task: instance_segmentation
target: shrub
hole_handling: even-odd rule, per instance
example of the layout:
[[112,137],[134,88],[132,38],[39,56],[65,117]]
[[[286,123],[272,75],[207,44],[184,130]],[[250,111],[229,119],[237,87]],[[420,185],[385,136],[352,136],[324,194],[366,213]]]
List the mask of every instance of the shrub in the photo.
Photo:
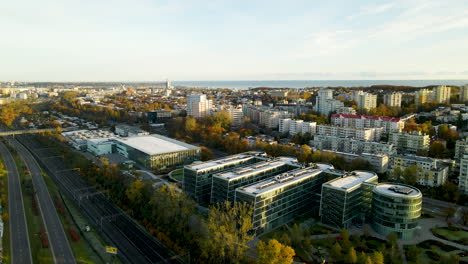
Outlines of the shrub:
[[47,235],[44,230],[41,230],[40,232],[40,236],[42,247],[43,248],[49,248],[49,242],[47,236]]
[[76,241],[75,242],[80,240],[80,237],[78,233],[71,227],[69,227],[68,230],[70,234],[72,241]]

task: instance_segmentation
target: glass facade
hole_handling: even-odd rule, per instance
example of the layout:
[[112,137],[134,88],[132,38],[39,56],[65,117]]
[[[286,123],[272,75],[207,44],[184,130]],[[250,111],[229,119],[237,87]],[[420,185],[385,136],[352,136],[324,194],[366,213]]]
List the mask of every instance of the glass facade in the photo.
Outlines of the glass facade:
[[[395,232],[400,239],[411,239],[418,224],[419,217],[421,216],[422,202],[422,195],[420,191],[414,187],[400,184],[380,184],[373,190],[372,207],[372,226],[375,231],[383,235],[387,235],[388,233]],[[406,192],[400,192],[401,189],[406,190]]]
[[200,149],[198,148],[184,150],[175,152],[171,152],[153,155],[150,155],[144,152],[123,143],[117,141],[116,148],[116,152],[122,155],[127,158],[132,160],[141,165],[147,168],[162,168],[185,164],[193,162],[195,160],[199,159],[200,153]]
[[[273,229],[290,221],[299,216],[308,212],[319,211],[321,186],[326,181],[328,176],[321,170],[316,169],[307,175],[298,176],[288,181],[284,181],[271,179],[256,183],[252,185],[239,188],[235,190],[235,201],[251,203],[254,207],[253,220],[253,230],[258,234]],[[298,169],[284,174],[297,172],[311,170],[310,167],[305,169]],[[260,188],[267,185],[265,189]]]
[[[237,155],[230,156],[218,161],[214,160],[209,162],[185,166],[183,172],[183,188],[186,193],[196,201],[200,203],[209,203],[211,199],[212,179],[213,174],[231,170],[243,166],[259,162],[267,159],[266,157],[247,154],[242,154],[243,156],[248,155],[248,157],[232,161]],[[222,162],[227,160],[231,162]]]
[[[378,178],[375,173],[367,172],[365,173],[368,174],[367,178],[360,178],[354,175],[354,181],[346,181],[346,177],[336,179],[326,183],[322,187],[322,191],[320,209],[320,214],[322,223],[339,229],[352,227],[354,225],[360,225],[366,222],[367,217],[370,212],[371,206],[372,188],[377,184]],[[332,183],[344,179],[343,185]]]
[[[291,170],[295,169],[300,168],[300,165],[296,165],[285,163],[281,164],[283,165],[273,167],[253,173],[242,175],[242,174],[237,177],[233,178],[223,177],[222,174],[214,175],[212,179],[211,203],[217,203],[227,201],[233,202],[235,198],[235,189],[244,186],[266,179],[278,174]],[[243,168],[248,168],[252,166],[248,166]]]

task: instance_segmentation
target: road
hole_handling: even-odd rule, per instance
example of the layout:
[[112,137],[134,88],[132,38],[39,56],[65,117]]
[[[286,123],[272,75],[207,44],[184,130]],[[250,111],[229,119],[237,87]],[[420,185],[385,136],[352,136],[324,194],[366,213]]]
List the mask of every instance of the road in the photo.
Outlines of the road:
[[61,156],[53,150],[44,146],[32,137],[27,135],[18,137],[21,143],[28,147],[29,149],[40,162],[65,195],[76,203],[87,218],[95,230],[99,232],[107,244],[118,248],[118,255],[123,263],[147,264],[164,263],[183,263],[183,261],[150,234],[122,210],[111,202],[107,198],[103,193],[97,190],[91,185],[78,173],[66,165]]
[[42,175],[42,171],[35,159],[27,149],[15,139],[10,138],[9,140],[22,158],[31,175],[33,185],[38,201],[39,207],[43,220],[54,260],[55,263],[60,264],[75,264],[76,262],[70,245],[60,219],[49,192],[44,179]]
[[466,207],[459,205],[439,200],[423,197],[423,211],[445,217],[446,213],[446,209],[451,207],[455,209],[455,214],[453,218],[454,223],[455,222],[460,222],[462,217],[462,210],[466,209]]
[[26,218],[24,209],[24,205],[19,176],[17,168],[13,158],[10,152],[4,144],[0,142],[0,151],[7,171],[8,185],[8,197],[9,217],[10,239],[11,263],[28,264],[32,263],[32,259]]

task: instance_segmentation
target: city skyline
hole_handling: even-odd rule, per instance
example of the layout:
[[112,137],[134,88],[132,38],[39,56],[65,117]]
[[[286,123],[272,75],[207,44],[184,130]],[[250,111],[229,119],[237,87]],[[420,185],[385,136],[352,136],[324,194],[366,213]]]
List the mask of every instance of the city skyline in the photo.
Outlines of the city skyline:
[[467,1],[362,1],[357,4],[338,1],[295,1],[286,3],[266,1],[247,2],[207,1],[200,2],[172,1],[61,1],[49,0],[45,2],[21,1],[2,3],[4,14],[0,19],[5,37],[0,45],[2,58],[0,79],[24,81],[153,81],[168,78],[183,81],[218,80],[271,80],[424,79],[468,79],[468,68],[464,63],[468,58],[468,18]]

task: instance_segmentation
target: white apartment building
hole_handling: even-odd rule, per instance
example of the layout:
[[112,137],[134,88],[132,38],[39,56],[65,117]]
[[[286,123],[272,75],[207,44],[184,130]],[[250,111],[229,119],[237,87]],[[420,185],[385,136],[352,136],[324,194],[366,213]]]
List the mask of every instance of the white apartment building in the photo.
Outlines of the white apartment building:
[[317,123],[315,122],[305,122],[302,120],[293,120],[289,118],[285,118],[287,119],[280,119],[279,122],[279,132],[283,134],[288,134],[293,136],[299,133],[304,134],[308,133],[312,135],[316,134],[316,129]]
[[212,100],[208,100],[205,94],[194,94],[196,95],[191,95],[187,96],[187,115],[191,115],[195,118],[202,118],[211,115],[212,104]]
[[393,145],[385,143],[367,141],[363,140],[353,139],[334,136],[320,135],[315,135],[313,140],[311,140],[309,144],[313,147],[319,150],[329,150],[342,152],[355,153],[373,153],[371,154],[384,153],[390,154],[394,153]]
[[279,125],[279,120],[286,118],[291,118],[295,115],[288,112],[275,109],[266,106],[262,106],[244,105],[243,110],[244,116],[249,118],[253,122],[258,124],[261,126],[272,129],[277,129]]
[[365,153],[357,154],[353,153],[334,151],[326,150],[323,152],[326,152],[334,154],[343,157],[345,161],[349,163],[353,161],[355,159],[361,159],[369,162],[372,171],[379,173],[383,173],[387,171],[388,166],[389,162],[389,155],[380,153],[379,154]]
[[317,134],[320,135],[338,136],[339,137],[349,138],[360,139],[368,141],[380,141],[381,135],[383,131],[383,128],[357,128],[343,127],[327,125],[317,125]]
[[344,114],[355,115],[357,114],[356,110],[352,107],[339,107],[336,111],[337,114]]
[[428,151],[430,143],[430,139],[429,135],[422,134],[421,132],[414,132],[410,133],[406,132],[389,132],[389,138],[388,143],[394,145],[398,153],[416,153],[420,151]]
[[375,95],[361,91],[354,91],[353,94],[354,100],[359,108],[363,109],[367,109],[368,110],[377,107],[377,95]]
[[446,86],[437,86],[439,87],[435,88],[435,101],[438,103],[446,103],[450,102],[451,90],[451,88]]
[[464,194],[468,194],[468,153],[464,154],[463,154],[460,160],[460,166],[459,183],[459,187],[460,191],[464,193]]
[[370,128],[379,127],[383,128],[383,133],[388,133],[392,131],[401,131],[404,127],[404,122],[398,118],[386,117],[371,116],[365,115],[357,115],[335,114],[331,114],[331,124],[337,126],[355,128]]
[[333,99],[333,91],[330,89],[320,89],[318,93],[318,95],[316,99],[315,111],[319,112],[322,114],[327,115],[331,113],[331,112],[335,112],[338,108],[343,107],[344,107],[344,103],[339,100]]
[[465,85],[460,87],[460,98],[459,96],[460,101],[464,102],[468,101],[468,85]]
[[450,102],[451,90],[451,88],[446,86],[438,86],[432,90],[424,89],[418,90],[420,91],[415,92],[415,104],[418,105],[434,102],[439,103],[446,103]]
[[229,114],[231,118],[231,125],[235,127],[237,127],[241,125],[242,124],[244,115],[243,114],[242,108],[234,107],[230,107],[226,109],[225,109]]
[[385,94],[383,98],[384,100],[384,105],[392,107],[401,107],[402,98],[402,94],[400,93],[395,92],[393,93]]
[[423,157],[414,155],[393,155],[391,158],[391,172],[393,172],[396,168],[400,168],[402,172],[407,168],[412,166],[416,166],[420,169],[418,172],[417,180],[419,184],[425,186],[434,187],[442,185],[446,183],[449,172],[449,167],[440,160],[427,157]]

